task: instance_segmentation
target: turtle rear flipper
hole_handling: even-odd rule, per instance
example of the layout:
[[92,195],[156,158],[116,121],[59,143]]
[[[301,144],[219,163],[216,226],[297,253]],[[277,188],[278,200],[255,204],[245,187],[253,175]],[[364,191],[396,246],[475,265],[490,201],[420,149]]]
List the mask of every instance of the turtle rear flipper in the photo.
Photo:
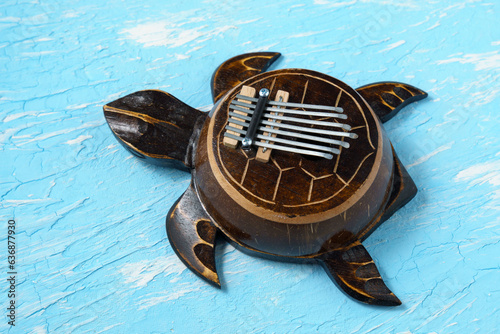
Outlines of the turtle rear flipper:
[[189,106],[168,93],[158,90],[146,90],[133,93],[107,104],[103,108],[106,119],[117,140],[122,144],[134,155],[155,164],[168,165],[174,162],[181,162],[183,166],[191,168],[193,163],[193,157],[200,130],[206,117],[206,114]]
[[[418,191],[416,186],[413,180],[404,166],[399,159],[396,153],[393,148],[394,164],[394,179],[392,187],[393,188],[388,202],[386,206],[385,211],[380,221],[382,222],[388,219],[398,210],[409,202],[413,198],[414,198]],[[367,237],[369,235],[364,235],[363,239]]]
[[257,52],[253,53],[249,53],[236,56],[227,60],[218,67],[213,74],[211,82],[211,87],[214,104],[227,92],[231,89],[247,79],[265,71],[281,54],[277,52]]
[[382,122],[386,122],[396,115],[401,109],[410,103],[426,98],[429,94],[413,86],[407,84],[396,82],[379,82],[357,88],[356,90],[369,104],[377,116],[380,118]]
[[382,279],[376,266],[368,252],[361,243],[358,241],[344,249],[334,251],[324,254],[320,260],[332,279],[350,296],[360,301],[370,304],[389,306],[396,306],[402,303],[387,287]]
[[170,243],[177,255],[189,269],[210,283],[220,288],[220,283],[215,264],[215,240],[218,229],[214,225],[202,206],[194,188],[193,182],[188,189],[172,207],[167,217],[166,225],[167,233]]

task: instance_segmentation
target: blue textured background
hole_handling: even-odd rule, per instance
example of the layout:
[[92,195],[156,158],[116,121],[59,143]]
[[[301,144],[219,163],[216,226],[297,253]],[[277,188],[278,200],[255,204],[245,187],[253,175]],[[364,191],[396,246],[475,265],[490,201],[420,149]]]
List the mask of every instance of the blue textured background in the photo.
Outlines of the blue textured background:
[[[0,332],[19,333],[167,333],[234,332],[247,333],[382,333],[493,333],[499,330],[500,235],[499,222],[500,199],[499,118],[500,90],[500,11],[498,1],[445,1],[426,3],[415,0],[221,1],[94,1],[6,1],[0,3],[0,180],[1,184],[0,283],[2,310],[7,305],[6,231],[8,218],[17,221],[18,265],[17,326],[10,329],[3,311]],[[429,92],[429,98],[409,106],[384,126],[401,159],[420,188],[417,197],[370,236],[365,243],[389,286],[404,303],[396,308],[371,307],[352,300],[336,288],[320,266],[274,262],[246,256],[225,243],[219,245],[216,258],[224,287],[221,292],[198,279],[178,260],[168,242],[164,226],[167,210],[189,185],[189,174],[147,165],[135,159],[116,142],[103,118],[102,105],[126,94],[146,88],[164,89],[195,108],[211,109],[209,81],[215,67],[233,55],[260,50],[280,51],[284,56],[273,68],[300,67],[328,73],[355,87],[380,80],[404,81]]]

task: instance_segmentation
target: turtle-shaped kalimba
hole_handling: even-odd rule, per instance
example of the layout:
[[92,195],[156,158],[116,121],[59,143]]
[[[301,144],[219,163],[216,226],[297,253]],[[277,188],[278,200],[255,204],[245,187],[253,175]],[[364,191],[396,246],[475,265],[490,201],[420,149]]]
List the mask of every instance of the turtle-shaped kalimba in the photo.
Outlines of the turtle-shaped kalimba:
[[332,278],[347,294],[365,303],[383,305],[400,305],[400,301],[385,285],[370,255],[361,243],[374,229],[415,196],[418,189],[399,160],[381,124],[391,118],[404,106],[427,96],[425,92],[409,85],[393,82],[381,82],[354,89],[334,78],[311,70],[289,69],[264,72],[281,54],[270,52],[260,52],[240,55],[225,61],[214,73],[211,84],[214,106],[208,114],[194,109],[167,93],[157,90],[140,91],[126,96],[104,106],[105,117],[116,138],[136,157],[158,164],[177,164],[191,171],[192,181],[188,189],[172,207],[167,217],[166,228],[171,245],[181,260],[194,272],[220,288],[214,257],[216,235],[220,232],[237,247],[252,254],[280,260],[310,261],[322,263]]

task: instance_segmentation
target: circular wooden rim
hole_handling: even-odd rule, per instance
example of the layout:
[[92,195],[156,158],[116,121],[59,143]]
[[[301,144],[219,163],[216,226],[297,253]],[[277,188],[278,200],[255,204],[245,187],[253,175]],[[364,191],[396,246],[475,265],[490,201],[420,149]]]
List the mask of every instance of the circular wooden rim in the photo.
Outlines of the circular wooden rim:
[[[220,169],[215,159],[215,153],[213,147],[215,119],[223,104],[223,99],[211,114],[207,137],[207,148],[209,165],[213,174],[223,190],[244,209],[257,216],[267,220],[280,223],[295,224],[307,224],[325,220],[341,214],[353,206],[366,193],[373,183],[380,167],[382,156],[382,145],[383,141],[382,134],[382,130],[379,122],[375,122],[379,133],[375,159],[371,170],[366,180],[360,188],[356,190],[352,196],[344,202],[337,206],[325,211],[307,215],[291,217],[285,214],[273,211],[259,206],[240,194],[226,178],[231,177],[227,170],[224,170],[225,176]],[[363,110],[359,102],[347,91],[334,83],[316,75],[327,76],[311,70],[293,69],[265,72],[256,77],[266,77],[254,82],[258,82],[273,76],[280,75],[285,71],[287,75],[297,75],[306,76],[323,81],[338,88],[351,97],[355,102],[360,110]],[[227,96],[231,95],[235,89],[238,89],[249,80],[255,81],[255,76],[241,83],[228,92]],[[376,116],[367,103],[364,103],[367,109],[376,120]],[[217,140],[217,150],[219,150],[219,140]],[[323,201],[325,201],[336,195],[336,193]],[[318,203],[307,203],[307,205],[313,205]],[[221,135],[218,133],[217,138]]]

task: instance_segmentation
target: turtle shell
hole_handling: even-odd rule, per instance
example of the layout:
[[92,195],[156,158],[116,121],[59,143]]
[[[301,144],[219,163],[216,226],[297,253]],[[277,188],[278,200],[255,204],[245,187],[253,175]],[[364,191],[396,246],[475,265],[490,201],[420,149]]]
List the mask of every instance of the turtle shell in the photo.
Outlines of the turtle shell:
[[[287,69],[263,73],[246,80],[227,93],[213,109],[202,130],[196,156],[194,178],[201,201],[218,226],[231,240],[250,249],[275,255],[302,257],[314,256],[346,245],[360,238],[375,226],[383,212],[392,186],[393,158],[391,147],[377,117],[362,97],[353,89],[344,83],[330,76],[309,70]],[[333,159],[317,158],[294,153],[272,150],[271,159],[265,163],[255,160],[255,151],[246,151],[225,146],[223,140],[231,102],[241,90],[243,85],[254,87],[257,91],[267,87],[271,92],[269,98],[273,101],[278,89],[289,92],[289,102],[335,106],[342,107],[348,118],[342,122],[352,126],[350,132],[358,135],[357,139],[342,137],[351,147],[340,149],[340,154],[334,155]],[[336,121],[333,117],[315,118],[315,120]],[[308,125],[320,129],[318,125]]]

